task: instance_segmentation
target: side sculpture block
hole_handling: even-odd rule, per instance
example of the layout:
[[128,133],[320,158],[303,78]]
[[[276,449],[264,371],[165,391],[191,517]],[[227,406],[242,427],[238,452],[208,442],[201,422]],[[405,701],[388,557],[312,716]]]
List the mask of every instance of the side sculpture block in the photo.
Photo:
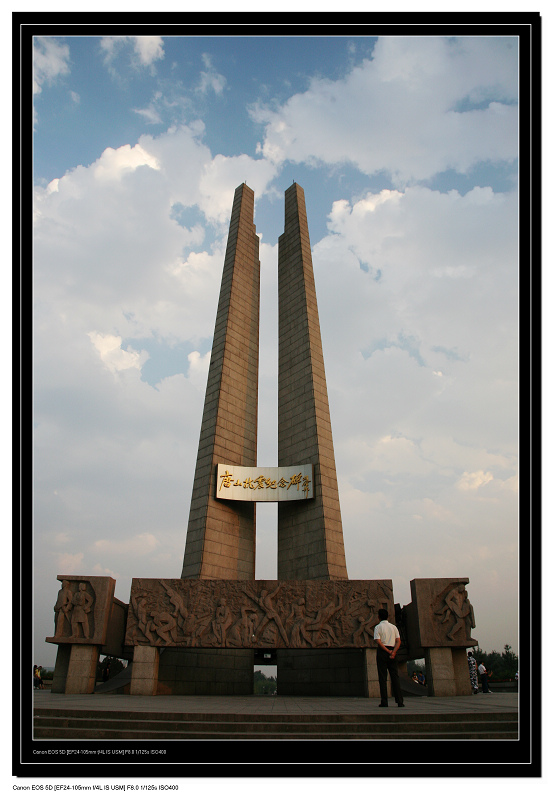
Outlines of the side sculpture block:
[[133,579],[132,585],[125,644],[129,646],[204,648],[374,648],[373,634],[378,608],[386,607],[392,618],[394,611],[392,580],[331,580],[283,581],[269,580]]
[[467,588],[468,578],[435,578],[431,579],[415,579],[410,582],[412,602],[402,609],[403,620],[406,624],[409,659],[425,658],[429,696],[450,696],[471,695],[471,688],[466,649],[477,646],[478,642],[472,638],[471,632],[475,625],[474,609],[468,598]]
[[102,645],[106,642],[114,598],[115,581],[112,577],[58,575],[56,579],[62,583],[54,608],[55,626],[54,637],[46,637],[46,642],[58,644]]
[[412,601],[406,608],[406,612],[409,642],[415,648],[454,647],[468,648],[477,646],[477,640],[472,638],[471,632],[475,625],[474,609],[469,600],[466,587],[469,582],[469,578],[434,578],[430,579],[415,579],[410,582]]

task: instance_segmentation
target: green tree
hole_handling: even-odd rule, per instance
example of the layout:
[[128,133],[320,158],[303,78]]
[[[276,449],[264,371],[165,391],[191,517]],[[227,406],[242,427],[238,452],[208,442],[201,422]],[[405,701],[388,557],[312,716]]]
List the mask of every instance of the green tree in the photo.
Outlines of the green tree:
[[125,668],[124,664],[118,659],[107,655],[103,660],[98,662],[96,670],[96,681],[103,681],[104,672],[107,667],[109,670],[109,679],[113,678]]
[[518,669],[518,657],[513,651],[511,645],[505,644],[503,653],[499,653],[494,650],[488,653],[482,650],[478,647],[473,649],[473,653],[478,665],[483,662],[488,672],[492,674],[491,681],[495,680],[513,680]]
[[254,673],[254,695],[272,695],[276,693],[277,685],[276,679],[272,676],[268,677],[260,670],[256,670]]
[[510,677],[515,677],[515,674],[518,670],[518,658],[512,649],[510,645],[506,644],[504,646],[504,652],[502,653],[502,657],[505,670],[507,671]]

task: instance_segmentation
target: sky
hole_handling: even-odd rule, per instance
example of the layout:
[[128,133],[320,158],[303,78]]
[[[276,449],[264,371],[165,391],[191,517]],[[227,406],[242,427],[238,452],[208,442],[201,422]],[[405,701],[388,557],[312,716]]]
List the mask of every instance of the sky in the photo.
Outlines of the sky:
[[[261,241],[261,331],[258,464],[277,465],[277,241],[284,228],[284,190],[296,180],[305,191],[326,372],[349,579],[393,579],[395,602],[408,605],[412,578],[469,577],[468,593],[477,617],[474,636],[483,650],[518,649],[518,445],[519,291],[518,222],[518,41],[510,36],[180,36],[76,36],[60,33],[34,40],[33,107],[34,258],[33,279],[33,481],[34,661],[53,666],[56,647],[43,641],[53,634],[58,574],[107,575],[116,578],[116,597],[128,603],[132,577],[180,577],[212,336],[234,189],[245,180],[255,193],[255,222]],[[257,579],[276,579],[276,505],[257,504]]]

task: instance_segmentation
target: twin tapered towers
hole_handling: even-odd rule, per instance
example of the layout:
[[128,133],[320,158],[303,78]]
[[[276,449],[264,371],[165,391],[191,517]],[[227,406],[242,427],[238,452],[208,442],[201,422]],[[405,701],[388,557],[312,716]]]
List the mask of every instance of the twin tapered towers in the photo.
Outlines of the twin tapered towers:
[[[182,578],[227,579],[255,579],[255,503],[252,498],[246,501],[224,500],[216,497],[217,464],[256,467],[257,437],[260,276],[259,241],[253,220],[254,192],[244,183],[235,192],[212,349],[190,511]],[[347,579],[344,544],[312,260],[303,188],[295,183],[285,192],[285,229],[279,240],[278,270],[279,314],[278,444],[278,467],[312,463],[314,476],[314,495],[311,499],[278,503],[278,579]]]

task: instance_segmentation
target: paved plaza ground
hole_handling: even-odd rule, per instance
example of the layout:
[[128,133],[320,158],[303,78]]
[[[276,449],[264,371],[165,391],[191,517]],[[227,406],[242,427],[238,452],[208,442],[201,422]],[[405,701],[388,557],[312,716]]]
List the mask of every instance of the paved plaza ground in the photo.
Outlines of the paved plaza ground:
[[[33,690],[35,709],[44,708],[119,711],[171,712],[241,714],[267,713],[284,714],[382,714],[378,698],[257,696],[157,696],[149,697],[120,694],[99,694],[75,695],[52,693],[47,690]],[[461,713],[479,714],[483,709],[487,712],[517,711],[519,694],[512,692],[495,693],[456,697],[405,697],[405,712],[422,714]],[[398,710],[392,699],[388,711],[394,712]]]

